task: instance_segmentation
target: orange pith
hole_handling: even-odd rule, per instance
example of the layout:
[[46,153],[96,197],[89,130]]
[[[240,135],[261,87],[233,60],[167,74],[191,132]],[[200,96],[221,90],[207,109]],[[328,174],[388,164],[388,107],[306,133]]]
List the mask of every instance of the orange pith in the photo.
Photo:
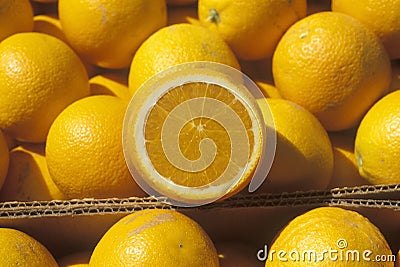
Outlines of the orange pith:
[[[156,171],[164,177],[168,177],[173,183],[184,186],[195,187],[206,185],[215,181],[222,175],[230,161],[231,155],[231,146],[230,133],[220,123],[210,118],[205,117],[199,118],[194,118],[186,123],[181,129],[179,136],[179,148],[184,156],[190,160],[195,160],[201,157],[200,149],[202,140],[209,138],[213,140],[217,149],[215,157],[211,164],[204,170],[191,172],[180,169],[171,164],[163,151],[163,142],[170,140],[162,140],[161,135],[162,125],[173,109],[178,105],[191,99],[198,98],[208,99],[210,98],[218,100],[226,104],[238,114],[242,122],[245,127],[249,142],[249,159],[252,154],[254,143],[254,137],[252,121],[247,109],[241,101],[225,88],[219,85],[201,82],[192,82],[181,85],[170,90],[161,97],[148,113],[144,133],[147,153]],[[238,173],[244,166],[237,166]]]

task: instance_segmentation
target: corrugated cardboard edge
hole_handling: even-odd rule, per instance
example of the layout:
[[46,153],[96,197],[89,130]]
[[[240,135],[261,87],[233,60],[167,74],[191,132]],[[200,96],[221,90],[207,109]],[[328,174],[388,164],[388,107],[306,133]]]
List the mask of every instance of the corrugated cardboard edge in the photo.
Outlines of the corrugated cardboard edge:
[[[386,208],[396,210],[400,210],[400,184],[394,184],[392,185],[379,185],[375,186],[369,185],[353,187],[337,188],[331,190],[319,191],[301,191],[288,193],[274,194],[239,194],[225,200],[216,202],[206,205],[193,208],[191,209],[206,209],[252,207],[271,207],[294,206],[332,206],[355,207]],[[25,218],[55,216],[72,216],[96,214],[128,213],[140,210],[153,208],[170,209],[189,209],[175,206],[168,202],[166,198],[150,197],[141,198],[133,197],[128,198],[84,199],[20,202],[16,201],[0,203],[0,218]]]

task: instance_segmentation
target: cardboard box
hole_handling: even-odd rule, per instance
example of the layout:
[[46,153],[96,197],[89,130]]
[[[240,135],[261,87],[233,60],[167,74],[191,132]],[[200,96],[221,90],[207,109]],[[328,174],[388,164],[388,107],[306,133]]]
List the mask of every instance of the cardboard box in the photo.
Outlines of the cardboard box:
[[128,198],[86,199],[22,202],[6,202],[0,203],[0,227],[10,227],[24,231],[40,241],[57,257],[76,251],[92,250],[99,240],[109,227],[125,215],[138,210],[151,208],[176,209],[200,223],[213,240],[236,241],[249,244],[255,251],[270,243],[279,230],[292,219],[310,209],[321,206],[338,206],[358,211],[369,219],[380,228],[388,241],[394,253],[400,249],[400,184],[374,186],[370,185],[344,188],[337,188],[325,191],[317,191],[295,192],[276,194],[262,194],[243,192],[225,200],[193,208],[185,208],[173,206],[164,199],[151,197],[139,198],[134,197]]

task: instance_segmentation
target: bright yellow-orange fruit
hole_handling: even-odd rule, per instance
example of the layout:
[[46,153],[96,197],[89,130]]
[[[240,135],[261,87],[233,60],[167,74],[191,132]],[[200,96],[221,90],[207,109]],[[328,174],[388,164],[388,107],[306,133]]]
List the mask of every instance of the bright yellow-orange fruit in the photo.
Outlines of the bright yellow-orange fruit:
[[[212,139],[219,150],[214,160],[208,167],[201,171],[193,172],[171,166],[170,159],[166,157],[163,148],[166,142],[173,142],[173,140],[164,140],[161,136],[161,129],[153,126],[158,125],[162,125],[169,116],[165,111],[171,111],[179,104],[194,98],[207,97],[218,100],[228,105],[239,115],[241,120],[249,137],[248,144],[250,151],[249,158],[245,160],[251,166],[235,186],[228,192],[218,192],[218,183],[214,186],[210,186],[210,198],[214,194],[222,196],[221,193],[226,193],[225,197],[229,196],[245,187],[249,182],[260,157],[261,149],[260,134],[257,130],[257,122],[245,105],[240,102],[233,103],[235,96],[222,87],[213,84],[203,83],[195,83],[184,86],[175,88],[163,96],[157,104],[150,112],[144,128],[147,141],[146,148],[154,167],[159,173],[165,177],[169,177],[176,186],[173,193],[178,193],[180,186],[184,186],[193,187],[193,191],[198,187],[205,186],[215,181],[223,175],[231,161],[235,161],[234,157],[238,155],[232,155],[231,147],[239,144],[234,144],[230,137],[231,133],[225,128],[230,126],[220,124],[220,122],[210,119],[193,118],[192,122],[184,125],[179,134],[179,149],[182,148],[184,155],[188,158],[194,160],[201,157],[201,152],[202,140],[208,138]],[[190,198],[192,192],[183,190],[177,195]],[[164,188],[167,193],[172,188]],[[202,160],[206,161],[205,156]],[[180,99],[176,99],[180,95]],[[242,153],[245,153],[244,148]]]
[[389,184],[400,183],[400,165],[397,163],[400,156],[400,89],[387,95],[378,101],[368,112],[362,120],[356,134],[355,145],[355,154],[360,174],[366,179],[373,184]]
[[400,0],[354,0],[350,1],[344,0],[332,0],[332,10],[336,12],[342,12],[352,16],[360,21],[370,28],[381,40],[391,58],[400,58]]
[[[162,72],[146,82],[133,97],[129,105],[125,119],[123,134],[125,156],[134,176],[149,194],[161,194],[186,205],[198,205],[229,197],[238,192],[250,183],[260,159],[263,148],[263,119],[255,100],[249,96],[242,80],[230,80],[231,76],[242,78],[242,74],[234,68],[212,62],[198,62],[179,65]],[[227,72],[213,71],[217,67]]]
[[126,266],[162,266],[166,267],[187,266],[219,266],[217,254],[216,250],[212,241],[204,230],[193,220],[177,211],[157,209],[146,209],[126,216],[113,225],[104,235],[96,246],[90,260],[89,266],[93,267]]
[[12,135],[16,140],[31,142],[44,142],[50,127],[56,116],[68,105],[76,100],[89,94],[89,87],[87,73],[81,61],[68,45],[56,38],[42,33],[31,32],[14,34],[0,43],[0,96],[0,127]]
[[291,1],[283,0],[238,0],[234,1],[226,0],[199,0],[198,7],[198,12],[199,20],[207,27],[211,30],[219,34],[230,46],[238,58],[243,59],[252,60],[271,57],[275,48],[283,34],[289,27],[292,24],[306,15],[307,0],[295,0]]
[[23,144],[10,151],[10,162],[7,177],[0,192],[0,201],[25,201],[44,200],[65,199],[65,197],[60,191],[53,181],[49,174],[45,157],[45,144]]
[[46,158],[50,175],[59,188],[67,197],[72,198],[97,197],[97,198],[114,197],[142,196],[144,195],[131,176],[126,165],[122,149],[122,127],[127,101],[114,96],[104,95],[86,97],[72,104],[62,111],[51,126],[46,143]]
[[1,41],[11,35],[20,32],[27,32],[32,31],[33,27],[33,12],[32,7],[29,0],[2,0],[0,3],[0,41]]
[[[267,178],[258,190],[258,192],[271,192],[278,193],[286,191],[307,190],[321,190],[326,188],[331,178],[333,167],[333,154],[330,140],[326,131],[316,117],[308,111],[300,106],[290,101],[284,99],[268,98],[266,100],[273,117],[273,124],[269,121],[265,121],[267,127],[277,130],[277,137],[276,152],[272,166]],[[267,112],[264,108],[262,112]],[[261,109],[265,106],[260,105]]]
[[173,66],[183,63],[195,61],[211,61],[221,63],[240,69],[239,64],[235,56],[227,44],[216,34],[201,26],[183,23],[181,24],[175,24],[161,29],[152,35],[143,43],[134,56],[130,69],[129,78],[129,89],[133,95],[141,85],[148,79],[159,72]]
[[2,131],[0,129],[0,188],[1,188],[6,178],[9,166],[9,154],[8,145],[4,135]]
[[[49,249],[55,258],[59,260],[63,257],[76,252],[81,251],[92,250],[105,232],[110,227],[117,221],[125,215],[122,213],[105,214],[89,212],[89,213],[81,214],[84,216],[65,215],[67,216],[45,216],[19,220],[2,220],[2,226],[6,226],[18,229],[20,229],[33,236]],[[68,203],[68,200],[63,203]],[[52,214],[55,215],[56,211]]]
[[392,267],[394,262],[386,261],[382,261],[377,264],[377,261],[381,255],[392,255],[391,250],[385,238],[378,228],[365,217],[357,212],[336,207],[322,207],[313,209],[295,218],[278,233],[273,243],[268,250],[268,258],[265,263],[265,267],[272,267],[276,266],[283,267],[289,266],[304,267],[312,267],[316,266],[323,267],[374,267],[378,266],[385,267]]
[[128,67],[134,54],[143,41],[149,37],[153,32],[166,25],[167,19],[166,5],[165,0],[95,0],[59,0],[59,14],[61,25],[69,43],[84,59],[93,64],[107,68],[121,68]]
[[36,240],[30,236],[18,230],[7,228],[0,228],[0,246],[1,266],[8,266],[31,267],[58,267],[58,265],[53,257],[49,251],[40,243]]
[[[67,38],[66,37],[61,26],[60,20],[58,19],[57,15],[53,14],[43,14],[39,15],[34,16],[34,31],[37,32],[44,33],[55,37],[59,39],[68,44]],[[85,61],[82,61],[85,67],[89,77],[91,77],[98,71],[95,66]]]
[[299,104],[315,114],[327,130],[342,130],[350,128],[355,125],[372,105],[389,87],[391,76],[390,61],[384,48],[374,33],[356,19],[346,14],[333,12],[321,12],[309,16],[295,23],[284,35],[278,45],[273,57],[273,72],[275,84],[283,98],[290,100]]

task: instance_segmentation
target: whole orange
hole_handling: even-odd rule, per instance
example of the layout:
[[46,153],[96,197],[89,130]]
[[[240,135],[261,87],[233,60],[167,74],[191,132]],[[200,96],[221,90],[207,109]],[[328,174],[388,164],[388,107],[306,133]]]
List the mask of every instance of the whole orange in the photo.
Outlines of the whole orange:
[[154,75],[170,67],[183,63],[195,61],[211,61],[221,63],[240,69],[240,66],[234,54],[227,44],[223,41],[221,37],[209,30],[199,25],[195,25],[183,23],[181,24],[176,24],[165,27],[159,30],[149,37],[140,47],[136,53],[131,64],[129,76],[129,88],[132,95],[136,92],[139,87],[148,79]]
[[346,0],[332,0],[332,10],[336,12],[342,12],[352,16],[362,22],[374,32],[381,40],[391,58],[400,58],[400,0],[393,0],[389,1],[385,0],[354,0],[350,1]]
[[[273,117],[273,124],[267,120],[265,121],[267,129],[275,129],[277,134],[276,152],[273,161],[271,169],[266,179],[258,190],[258,192],[268,192],[277,193],[301,190],[322,190],[326,188],[331,178],[333,167],[333,153],[331,143],[326,131],[316,117],[311,113],[294,102],[283,99],[275,98],[267,98],[266,100]],[[263,107],[262,112],[268,112]],[[266,101],[261,99],[257,101]]]
[[218,33],[228,44],[232,49],[238,58],[248,60],[255,60],[272,56],[274,50],[280,39],[289,26],[306,15],[307,4],[307,0],[293,0],[289,1],[285,0],[237,0],[233,1],[229,0],[199,0],[198,5],[198,14],[200,22],[214,32]]
[[122,148],[122,127],[127,101],[114,96],[104,95],[88,96],[75,102],[62,111],[52,125],[49,132],[46,144],[46,158],[50,175],[62,193],[71,198],[98,197],[96,198],[115,197],[144,196],[143,191],[137,186],[126,165]]
[[137,49],[145,39],[147,39],[153,32],[166,25],[167,20],[166,5],[165,0],[154,0],[150,1],[146,0],[59,0],[58,8],[60,21],[64,32],[69,43],[84,59],[93,64],[106,68],[123,68],[128,67]]
[[2,41],[0,45],[0,97],[0,127],[9,133],[17,140],[29,142],[44,142],[50,127],[57,115],[67,106],[73,102],[89,94],[89,86],[87,73],[80,59],[68,45],[56,38],[46,34],[33,32],[15,34]]
[[93,267],[142,266],[162,266],[166,267],[185,266],[206,266],[210,267],[219,266],[217,252],[211,239],[198,223],[186,216],[174,210],[152,209],[145,209],[126,216],[114,224],[104,235],[96,246],[90,259],[89,266]]
[[1,266],[9,266],[32,267],[58,267],[58,266],[54,258],[48,250],[37,240],[21,231],[9,228],[0,228],[0,254],[1,258],[0,263]]
[[313,209],[298,216],[289,222],[277,235],[271,246],[268,249],[268,257],[265,263],[265,267],[288,267],[292,266],[301,267],[312,267],[316,266],[325,267],[378,267],[392,267],[394,263],[389,261],[376,263],[378,255],[392,255],[391,250],[385,238],[379,229],[365,217],[357,212],[337,207],[321,207]]
[[373,184],[391,184],[400,183],[400,165],[397,163],[400,156],[400,90],[396,90],[376,102],[363,118],[357,130],[355,141],[354,151],[358,168],[361,175],[363,177]]
[[372,105],[389,87],[391,76],[390,61],[384,48],[375,34],[360,22],[351,16],[335,12],[321,12],[309,16],[295,23],[284,35],[278,45],[273,57],[273,73],[275,84],[281,96],[299,104],[315,114],[327,130],[334,131],[348,129],[355,125]]

